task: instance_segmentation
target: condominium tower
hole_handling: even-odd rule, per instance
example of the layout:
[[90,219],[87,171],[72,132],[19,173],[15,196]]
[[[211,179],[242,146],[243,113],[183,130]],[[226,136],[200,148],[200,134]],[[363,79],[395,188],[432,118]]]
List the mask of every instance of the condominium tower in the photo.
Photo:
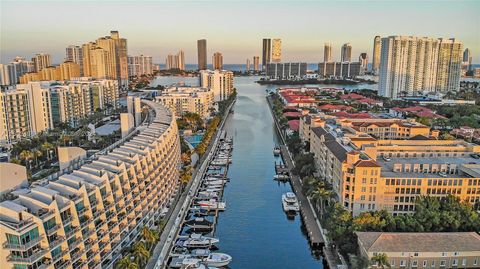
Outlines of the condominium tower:
[[197,40],[197,44],[198,60],[198,70],[206,70],[207,68],[207,43],[206,39],[200,39],[202,40]]
[[199,115],[203,118],[207,118],[210,114],[210,109],[213,108],[214,97],[214,93],[213,89],[197,87],[177,86],[164,89],[159,96],[155,97],[155,101],[159,102],[172,111],[172,112],[176,117],[180,117],[188,112],[195,113]]
[[[0,263],[6,268],[42,268],[51,269],[66,268],[112,268],[116,261],[121,258],[123,250],[139,240],[142,227],[153,228],[156,222],[170,205],[170,201],[178,190],[179,182],[180,144],[176,122],[170,111],[158,103],[145,100],[142,104],[149,109],[154,116],[146,119],[145,126],[137,129],[77,168],[71,168],[69,173],[58,173],[54,179],[41,181],[34,186],[9,192],[8,198],[0,203],[0,239],[3,243],[0,249]],[[13,176],[2,180],[15,183],[19,179]]]
[[166,57],[166,70],[173,69],[185,70],[185,65],[184,54],[183,50],[180,50],[176,55],[170,54]]
[[259,56],[254,56],[253,59],[253,67],[254,71],[258,71],[260,70],[259,67]]
[[212,61],[213,69],[216,70],[222,70],[223,68],[223,57],[222,53],[216,51],[212,57]]
[[271,59],[271,39],[263,39],[262,56],[262,69],[265,70],[268,63],[270,63]]
[[128,62],[129,76],[136,76],[149,75],[153,74],[153,68],[152,57],[150,56],[139,55],[137,56],[128,56]]
[[32,58],[32,59],[35,69],[36,72],[38,72],[47,67],[51,66],[51,58],[49,54],[41,53],[37,54]]
[[331,62],[333,61],[332,54],[332,45],[329,43],[325,43],[324,48],[324,62]]
[[351,62],[352,58],[352,47],[350,43],[345,43],[347,44],[342,45],[341,52],[341,61],[344,62]]
[[214,102],[217,102],[227,100],[229,96],[234,92],[233,84],[233,78],[234,80],[233,72],[229,71],[221,70],[213,70],[215,71],[208,70],[204,70],[200,72],[200,86],[203,88],[209,88],[213,90],[214,94]]
[[378,74],[379,70],[381,55],[381,37],[379,36],[375,36],[374,40],[373,49],[373,56],[372,71],[374,74]]
[[83,76],[83,56],[82,47],[74,45],[71,45],[66,48],[66,52],[65,61],[68,61],[76,63],[80,66],[80,75]]
[[386,97],[396,98],[403,95],[410,95],[418,91],[439,92],[455,91],[459,88],[461,69],[461,56],[463,47],[462,43],[454,39],[440,39],[424,37],[400,36],[389,36],[391,37],[382,38],[379,85],[379,94]]
[[272,42],[272,59],[271,57],[272,62],[277,63],[281,62],[282,53],[281,52],[281,39],[273,39]]

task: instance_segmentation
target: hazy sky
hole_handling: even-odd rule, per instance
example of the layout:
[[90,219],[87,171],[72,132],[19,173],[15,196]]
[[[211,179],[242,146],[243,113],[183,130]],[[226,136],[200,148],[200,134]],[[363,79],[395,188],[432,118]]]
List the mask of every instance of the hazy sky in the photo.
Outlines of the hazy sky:
[[261,54],[261,38],[268,37],[282,39],[283,61],[298,61],[317,62],[323,60],[323,43],[328,42],[333,44],[334,59],[340,59],[340,45],[348,42],[352,43],[354,60],[362,52],[367,52],[371,59],[373,39],[375,35],[412,35],[438,37],[454,37],[464,42],[464,46],[470,48],[476,63],[480,63],[480,1],[253,1],[81,1],[8,1],[0,0],[1,44],[1,62],[6,63],[17,55],[29,58],[39,51],[52,54],[54,64],[63,61],[66,46],[73,44],[79,45],[108,34],[110,30],[118,30],[121,36],[128,39],[128,51],[130,55],[142,54],[154,56],[154,63],[163,63],[166,55],[184,49],[187,63],[196,63],[196,39],[206,38],[210,63],[213,52],[222,51],[225,63],[244,63],[248,57]]

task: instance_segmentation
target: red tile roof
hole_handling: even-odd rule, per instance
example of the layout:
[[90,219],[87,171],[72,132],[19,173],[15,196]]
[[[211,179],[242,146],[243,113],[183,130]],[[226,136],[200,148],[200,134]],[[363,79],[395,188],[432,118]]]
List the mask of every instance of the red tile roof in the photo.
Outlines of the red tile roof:
[[343,95],[339,98],[343,99],[341,100],[352,99],[354,100],[366,98],[365,96],[355,93],[348,93],[350,94]]
[[317,107],[322,110],[333,110],[348,111],[353,109],[352,107],[345,105],[340,105],[327,104]]
[[331,114],[339,118],[358,118],[356,119],[363,118],[373,118],[370,114],[366,113],[349,113],[342,111],[340,112],[333,113]]
[[299,120],[291,120],[289,121],[288,122],[289,128],[294,131],[298,131],[299,129],[299,124],[300,124]]
[[286,112],[282,114],[284,115],[283,116],[288,118],[289,117],[298,117],[302,115],[302,113],[300,112]]
[[380,165],[373,160],[360,160],[354,165],[357,167],[381,167]]

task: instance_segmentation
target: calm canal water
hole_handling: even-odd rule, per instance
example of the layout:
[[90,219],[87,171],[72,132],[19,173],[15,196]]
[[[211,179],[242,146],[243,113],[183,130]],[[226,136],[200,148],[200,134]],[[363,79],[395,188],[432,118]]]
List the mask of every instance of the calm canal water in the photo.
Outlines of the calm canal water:
[[[272,152],[274,145],[278,143],[278,138],[274,128],[272,117],[265,98],[267,89],[272,89],[276,87],[259,85],[254,82],[259,77],[235,77],[235,83],[238,93],[237,101],[234,107],[234,114],[229,115],[225,129],[228,135],[234,139],[233,161],[228,174],[231,180],[225,189],[224,198],[227,204],[227,210],[219,215],[215,237],[220,238],[219,251],[232,255],[233,260],[229,267],[233,269],[267,269],[271,268],[296,269],[323,268],[321,258],[311,252],[308,241],[304,233],[299,214],[293,219],[288,219],[281,206],[281,198],[282,194],[291,190],[290,185],[279,183],[273,180],[274,170],[274,162],[281,160],[273,156]],[[183,82],[188,85],[198,85],[198,78],[161,77],[156,79],[152,84],[168,85],[174,83]],[[335,85],[325,85],[325,87],[335,87]]]

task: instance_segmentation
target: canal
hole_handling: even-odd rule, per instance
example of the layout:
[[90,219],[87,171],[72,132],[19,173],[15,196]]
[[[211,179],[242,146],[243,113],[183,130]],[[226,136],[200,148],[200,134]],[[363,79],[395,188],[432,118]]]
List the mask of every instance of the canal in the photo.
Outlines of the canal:
[[[233,161],[228,174],[231,180],[225,188],[224,199],[227,204],[227,210],[221,213],[218,220],[215,237],[220,238],[219,251],[231,255],[233,260],[228,267],[234,269],[266,269],[270,268],[295,269],[323,268],[322,261],[318,253],[312,253],[299,215],[294,218],[288,218],[282,209],[281,200],[282,194],[291,190],[290,185],[277,182],[273,180],[275,161],[280,162],[279,158],[273,156],[273,146],[278,143],[278,137],[274,128],[272,116],[266,101],[266,90],[274,90],[275,86],[258,85],[254,82],[259,77],[235,77],[235,84],[238,94],[237,101],[234,107],[234,113],[229,116],[225,128],[228,136],[234,139]],[[183,82],[187,85],[198,86],[198,78],[166,77],[159,77],[151,84],[154,86],[159,84],[164,85]],[[350,88],[369,88],[370,84],[359,86],[346,86]],[[327,87],[343,87],[339,85],[323,85]]]

